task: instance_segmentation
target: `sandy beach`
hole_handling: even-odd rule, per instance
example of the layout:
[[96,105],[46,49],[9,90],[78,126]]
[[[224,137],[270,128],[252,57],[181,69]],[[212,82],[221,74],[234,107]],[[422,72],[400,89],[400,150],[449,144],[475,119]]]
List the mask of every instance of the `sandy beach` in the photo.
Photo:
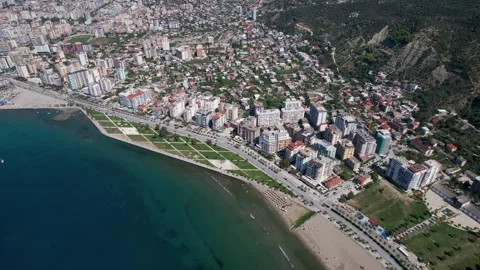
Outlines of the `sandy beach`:
[[62,105],[67,105],[67,102],[31,91],[26,90],[22,88],[15,88],[14,91],[18,93],[13,99],[9,101],[9,103],[0,107],[0,109],[17,109],[38,108],[56,108]]
[[384,269],[382,265],[370,254],[337,228],[323,216],[317,214],[300,227],[294,231],[302,240],[329,269],[341,270],[366,269],[372,270],[377,269]]

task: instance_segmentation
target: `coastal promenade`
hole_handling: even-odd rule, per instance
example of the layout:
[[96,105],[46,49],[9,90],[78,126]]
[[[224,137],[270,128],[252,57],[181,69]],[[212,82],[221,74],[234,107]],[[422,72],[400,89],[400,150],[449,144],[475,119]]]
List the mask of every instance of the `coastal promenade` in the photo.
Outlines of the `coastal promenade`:
[[[391,256],[376,243],[360,230],[348,222],[342,217],[331,211],[330,207],[325,207],[324,205],[332,206],[333,202],[325,198],[308,191],[304,191],[299,188],[303,183],[295,177],[282,170],[278,171],[271,169],[277,166],[272,162],[264,160],[261,162],[249,154],[251,150],[243,145],[236,148],[237,144],[223,137],[201,134],[188,131],[185,127],[177,128],[168,125],[164,125],[159,121],[151,119],[97,104],[71,98],[70,96],[55,93],[30,84],[10,79],[10,82],[16,86],[41,94],[70,103],[75,104],[107,114],[123,118],[129,121],[146,124],[153,126],[159,124],[167,129],[168,132],[174,133],[185,136],[190,136],[195,139],[203,141],[214,139],[217,145],[237,154],[254,165],[268,175],[294,192],[305,200],[312,203],[304,206],[315,212],[325,211],[330,216],[337,220],[341,220],[346,226],[367,242],[370,248],[376,250],[379,255],[394,269],[403,269]],[[226,173],[219,169],[219,173]],[[177,155],[172,157],[179,158]],[[137,145],[144,148],[145,146]],[[206,168],[212,169],[210,166]],[[133,143],[129,140],[128,143]]]

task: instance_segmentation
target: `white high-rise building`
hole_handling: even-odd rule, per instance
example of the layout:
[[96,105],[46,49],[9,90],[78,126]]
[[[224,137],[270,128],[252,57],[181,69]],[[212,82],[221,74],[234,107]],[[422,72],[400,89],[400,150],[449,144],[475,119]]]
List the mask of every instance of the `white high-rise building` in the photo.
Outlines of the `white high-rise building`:
[[161,46],[163,51],[170,51],[170,42],[168,38],[169,37],[162,37],[161,40]]
[[347,137],[350,136],[354,136],[356,131],[356,126],[357,126],[355,118],[353,116],[347,115],[338,114],[335,120],[335,124],[342,132],[343,136]]
[[169,114],[171,118],[175,118],[180,117],[185,109],[185,102],[182,100],[177,100],[170,105],[169,110]]
[[96,97],[101,95],[102,93],[102,91],[99,84],[97,83],[93,83],[95,84],[90,84],[88,87],[88,91],[89,95]]
[[262,127],[274,126],[275,125],[279,122],[280,118],[280,110],[276,109],[270,109],[266,110],[260,110],[256,111],[257,122],[257,126]]
[[301,101],[294,99],[289,98],[284,101],[284,106],[281,110],[281,117],[284,123],[295,123],[297,122],[304,117],[305,110],[304,109],[301,105]]
[[0,69],[9,69],[14,67],[15,65],[12,61],[10,57],[8,56],[2,56],[4,57],[0,57]]
[[225,104],[224,107],[227,121],[228,120],[234,120],[238,119],[238,111],[239,109],[237,105],[233,104]]
[[137,53],[134,58],[135,58],[135,62],[137,66],[143,65],[144,61],[143,63],[143,53],[139,52],[141,53]]
[[82,52],[78,54],[78,58],[80,63],[82,66],[86,66],[88,63],[88,57],[86,53],[84,52]]
[[119,96],[119,101],[120,105],[137,110],[138,110],[140,105],[143,105],[147,103],[151,100],[152,96],[152,91],[149,89],[138,89],[134,90],[132,89],[120,93]]
[[325,131],[328,125],[327,120],[328,113],[327,111],[322,105],[318,104],[310,104],[310,113],[309,115],[310,121],[313,127],[317,128],[321,131]]
[[110,79],[106,78],[101,78],[99,81],[100,88],[102,91],[103,92],[110,92],[112,90],[113,86],[113,85]]
[[28,70],[28,68],[24,65],[20,65],[22,66],[17,66],[17,72],[19,76],[19,77],[28,78],[30,77]]
[[192,56],[191,53],[191,48],[189,46],[185,45],[184,46],[180,46],[176,51],[176,56],[181,59],[186,61],[190,60]]
[[430,162],[426,164],[413,164],[409,163],[406,159],[402,158],[395,158],[390,159],[386,175],[397,185],[401,188],[405,190],[415,189],[419,189],[420,187],[433,182],[439,169],[438,165],[434,162]]

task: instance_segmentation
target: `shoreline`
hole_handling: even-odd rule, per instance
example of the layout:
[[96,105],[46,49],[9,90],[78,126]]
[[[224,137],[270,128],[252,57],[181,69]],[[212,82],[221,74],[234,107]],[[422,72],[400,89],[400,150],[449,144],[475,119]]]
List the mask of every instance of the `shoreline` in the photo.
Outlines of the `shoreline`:
[[[317,213],[298,228],[293,229],[293,224],[301,215],[290,215],[279,206],[275,201],[281,200],[285,200],[288,207],[292,206],[292,212],[303,212],[297,208],[303,209],[305,213],[311,211],[296,200],[285,194],[255,182],[221,169],[205,165],[186,158],[175,155],[162,150],[150,145],[150,142],[144,143],[137,142],[129,139],[123,135],[115,135],[107,133],[105,129],[94,119],[89,116],[83,108],[78,108],[97,128],[104,136],[114,139],[182,161],[234,178],[248,184],[260,193],[262,199],[266,204],[270,208],[278,215],[284,226],[302,243],[304,247],[318,262],[321,267],[325,269],[363,269],[383,269],[380,263],[375,258],[352,239],[347,236],[324,217]],[[336,243],[339,238],[343,241],[345,245],[333,245],[337,248],[332,248],[331,243]],[[316,231],[311,227],[306,227],[307,224],[315,226],[318,231]],[[328,235],[317,233],[327,231],[329,231]],[[352,252],[344,252],[348,250]]]
[[[319,265],[323,269],[361,269],[360,266],[364,266],[364,269],[384,269],[379,262],[356,242],[341,231],[325,217],[318,213],[308,220],[301,227],[294,229],[293,226],[294,222],[309,210],[296,200],[288,195],[275,190],[251,180],[247,179],[224,170],[206,165],[187,158],[172,154],[157,148],[149,142],[143,143],[131,140],[124,135],[114,134],[109,134],[96,120],[89,116],[83,108],[72,106],[67,107],[23,108],[8,108],[8,110],[35,109],[52,109],[60,111],[64,113],[71,113],[78,110],[84,114],[103,136],[148,150],[153,152],[198,166],[244,182],[254,188],[259,194],[261,198],[272,211],[279,217],[283,224],[302,244],[306,251],[310,253],[317,261]],[[332,243],[337,243],[338,238],[344,241],[343,245],[332,245]],[[359,261],[368,263],[360,265]],[[365,254],[369,257],[365,259]],[[345,252],[349,250],[353,252]]]

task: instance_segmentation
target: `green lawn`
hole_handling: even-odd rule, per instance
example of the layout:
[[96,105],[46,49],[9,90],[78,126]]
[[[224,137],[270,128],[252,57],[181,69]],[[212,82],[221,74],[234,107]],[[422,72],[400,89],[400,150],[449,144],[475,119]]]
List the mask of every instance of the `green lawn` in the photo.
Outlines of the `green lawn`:
[[127,135],[131,140],[136,141],[148,141],[143,137],[145,136],[139,135]]
[[128,123],[129,122],[121,121],[114,121],[117,126],[122,127],[128,127],[126,128],[134,127]]
[[103,121],[98,121],[99,124],[103,127],[115,127],[115,124],[110,121],[106,121],[102,120]]
[[159,143],[155,142],[154,145],[158,148],[164,150],[175,150],[170,144],[166,143]]
[[212,144],[210,147],[217,151],[227,151],[227,150],[223,148]]
[[252,170],[250,171],[244,171],[249,177],[261,182],[266,182],[273,181],[270,177],[263,172],[259,170]]
[[193,151],[187,151],[183,150],[185,151],[180,151],[184,156],[190,159],[203,159],[203,157],[195,151],[191,150]]
[[193,150],[188,144],[181,142],[183,143],[176,143],[172,142],[171,144],[178,150]]
[[259,169],[254,166],[254,165],[249,162],[245,160],[241,160],[239,161],[233,161],[231,162],[235,164],[235,165],[241,169]]
[[209,161],[204,159],[199,159],[201,160],[194,160],[205,165],[213,167],[213,163],[212,165]]
[[210,151],[212,152],[200,152],[206,159],[219,160],[225,160],[225,158],[224,158],[216,152]]
[[104,127],[104,128],[107,133],[114,134],[122,134],[122,133],[118,128],[114,127]]
[[212,149],[207,145],[203,143],[198,142],[194,145],[191,146],[197,150],[203,150],[212,151]]
[[379,224],[386,230],[392,233],[398,232],[399,230],[408,228],[427,219],[430,215],[424,203],[416,199],[411,198],[397,190],[389,183],[382,181],[380,183],[376,183],[355,196],[354,199],[348,201],[349,204],[356,208],[369,217],[376,219]]
[[220,154],[228,160],[232,161],[235,160],[245,160],[242,158],[238,155],[232,152],[220,152]]
[[183,157],[183,155],[179,152],[175,150],[167,150],[168,153],[169,151],[169,153]]
[[93,36],[89,35],[76,35],[78,36],[74,36],[70,38],[68,42],[71,43],[81,42],[83,44],[87,43],[87,41]]
[[94,113],[96,114],[92,114],[92,117],[96,120],[109,120],[104,114]]
[[302,216],[298,219],[295,222],[294,227],[297,228],[298,228],[312,217],[316,214],[315,213],[314,211],[309,211],[309,212]]
[[108,116],[111,120],[115,122],[119,121],[120,122],[125,121],[123,119],[115,116]]
[[480,261],[480,242],[479,235],[454,228],[444,223],[433,226],[429,232],[417,235],[405,241],[407,248],[413,252],[425,262],[430,264],[432,269],[438,270],[457,269],[479,269]]

